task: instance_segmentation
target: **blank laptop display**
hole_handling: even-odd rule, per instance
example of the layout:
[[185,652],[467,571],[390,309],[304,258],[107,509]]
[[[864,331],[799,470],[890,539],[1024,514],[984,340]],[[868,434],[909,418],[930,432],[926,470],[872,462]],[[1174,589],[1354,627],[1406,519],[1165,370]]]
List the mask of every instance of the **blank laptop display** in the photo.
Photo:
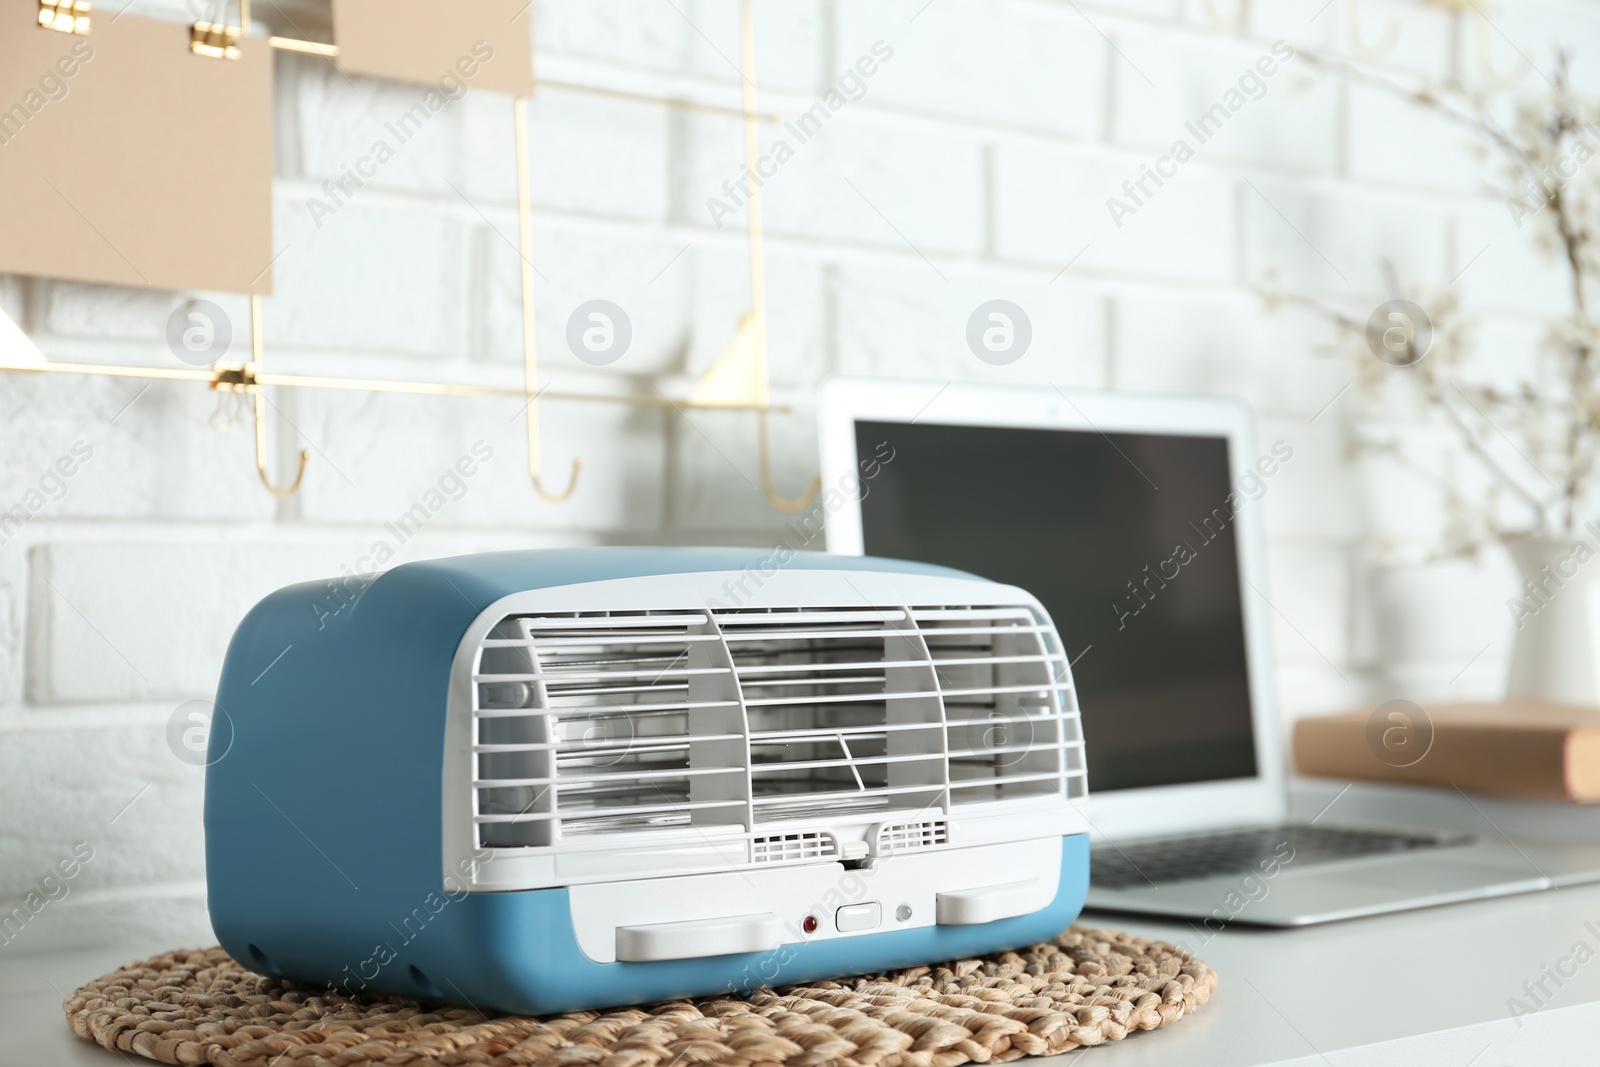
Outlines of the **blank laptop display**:
[[862,523],[865,553],[942,564],[1030,590],[1048,610],[1065,642],[1081,703],[1091,792],[1253,777],[1257,774],[1240,580],[1232,507],[1252,506],[1231,494],[1227,440],[1217,437],[860,421],[855,424],[858,455],[891,456],[863,486]]

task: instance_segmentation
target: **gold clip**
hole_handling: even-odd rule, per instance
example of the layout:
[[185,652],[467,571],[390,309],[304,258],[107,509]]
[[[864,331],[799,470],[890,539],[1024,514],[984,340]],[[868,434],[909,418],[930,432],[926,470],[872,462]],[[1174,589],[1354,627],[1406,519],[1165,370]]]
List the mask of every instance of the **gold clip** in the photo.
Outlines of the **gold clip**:
[[256,368],[253,364],[217,361],[212,367],[213,378],[210,387],[215,391],[229,393],[247,393],[257,386]]
[[199,21],[192,25],[190,48],[191,52],[197,55],[220,59],[238,59],[240,55],[238,44],[241,32],[240,27],[218,23]]
[[90,31],[90,18],[91,4],[82,0],[39,0],[38,23],[40,27],[78,35],[87,35]]

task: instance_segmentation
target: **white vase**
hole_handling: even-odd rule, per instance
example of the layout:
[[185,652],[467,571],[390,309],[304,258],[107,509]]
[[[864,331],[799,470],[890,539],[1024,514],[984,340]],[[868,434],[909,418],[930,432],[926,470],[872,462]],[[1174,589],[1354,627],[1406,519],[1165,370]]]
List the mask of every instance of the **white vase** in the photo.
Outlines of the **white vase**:
[[1516,626],[1506,691],[1507,699],[1529,699],[1590,706],[1600,704],[1600,564],[1594,543],[1587,533],[1569,538],[1527,537],[1505,540],[1505,545],[1518,570],[1521,586],[1506,604]]

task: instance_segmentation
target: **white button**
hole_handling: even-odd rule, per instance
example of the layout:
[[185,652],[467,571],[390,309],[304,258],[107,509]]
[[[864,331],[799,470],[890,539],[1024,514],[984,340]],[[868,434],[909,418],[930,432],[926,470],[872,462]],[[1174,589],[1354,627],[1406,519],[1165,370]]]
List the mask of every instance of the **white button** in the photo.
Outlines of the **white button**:
[[879,902],[867,902],[840,907],[836,914],[836,929],[841,932],[854,932],[875,929],[881,924],[882,912]]
[[940,892],[936,894],[937,922],[941,925],[956,925],[979,924],[1024,915],[1041,909],[1051,902],[1045,888],[1038,879],[953,892]]
[[787,934],[777,917],[770,914],[750,915],[616,928],[616,950],[618,959],[624,961],[648,961],[686,959],[738,953],[765,951],[784,943]]

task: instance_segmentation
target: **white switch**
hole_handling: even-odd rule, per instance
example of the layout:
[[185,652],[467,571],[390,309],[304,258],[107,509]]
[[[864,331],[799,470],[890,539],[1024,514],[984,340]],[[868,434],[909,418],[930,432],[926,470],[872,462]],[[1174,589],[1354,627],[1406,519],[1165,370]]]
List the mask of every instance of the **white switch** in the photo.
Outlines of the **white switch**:
[[882,914],[881,906],[877,901],[842,906],[836,912],[836,929],[841,932],[855,932],[875,929],[881,924]]

